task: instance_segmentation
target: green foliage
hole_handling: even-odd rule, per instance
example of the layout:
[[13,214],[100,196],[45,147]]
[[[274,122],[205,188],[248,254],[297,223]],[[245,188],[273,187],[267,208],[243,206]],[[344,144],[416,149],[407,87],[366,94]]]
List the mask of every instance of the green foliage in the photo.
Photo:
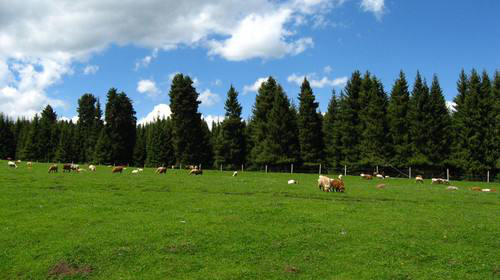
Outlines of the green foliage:
[[146,130],[146,138],[147,156],[145,162],[146,166],[152,167],[169,166],[175,163],[174,149],[172,144],[173,142],[173,135],[172,131],[173,127],[171,119],[158,119],[152,123],[147,125]]
[[133,165],[143,167],[145,164],[147,153],[147,133],[146,126],[142,125],[138,125],[136,129],[136,140],[134,148],[133,157]]
[[398,168],[408,167],[408,161],[411,156],[412,149],[411,144],[409,116],[408,118],[409,110],[409,101],[410,95],[405,74],[401,71],[398,78],[393,85],[390,98],[387,109],[387,120],[389,132],[389,145],[391,156],[388,162]]
[[78,106],[77,110],[78,114],[78,118],[77,125],[79,133],[81,137],[80,148],[80,153],[79,157],[82,162],[92,162],[95,150],[100,131],[104,125],[101,119],[102,113],[98,99],[94,95],[87,93],[82,95],[78,101]]
[[216,165],[223,164],[233,169],[238,168],[241,164],[245,163],[246,152],[245,133],[245,124],[241,118],[241,114],[242,108],[237,99],[238,94],[232,85],[227,94],[227,98],[225,104],[225,108],[226,112],[224,121],[220,125],[212,124],[212,131],[214,142]]
[[42,143],[39,141],[41,140],[40,135],[40,118],[36,114],[30,126],[29,131],[27,134],[21,155],[20,159],[33,161],[42,158],[41,151]]
[[429,112],[432,120],[427,127],[429,135],[427,144],[428,150],[428,157],[434,166],[439,167],[443,167],[447,164],[450,157],[451,150],[450,148],[452,139],[451,138],[452,134],[451,117],[446,105],[446,103],[436,75],[434,75],[430,91],[429,102]]
[[8,157],[15,158],[16,143],[14,133],[14,123],[7,117],[0,113],[0,159],[5,159]]
[[54,157],[55,153],[59,140],[57,137],[58,135],[56,129],[57,115],[51,106],[47,105],[41,113],[40,124],[39,139],[40,143],[39,147],[40,151],[37,152],[38,156],[39,157],[35,159],[45,162],[51,161]]
[[58,144],[55,156],[55,161],[63,163],[67,163],[76,162],[78,159],[78,153],[76,147],[78,140],[76,136],[76,129],[75,125],[71,122],[65,122],[65,121],[61,123],[60,135]]
[[327,164],[335,169],[341,165],[342,154],[341,148],[341,136],[339,132],[339,107],[336,95],[335,90],[332,91],[332,96],[329,103],[327,111],[323,119],[323,129],[325,152],[325,159]]
[[315,97],[309,83],[305,77],[304,79],[299,96],[299,110],[297,119],[299,136],[300,150],[300,156],[303,162],[310,163],[317,163],[323,161],[323,151],[324,147],[323,142],[321,115],[318,111],[319,102],[315,102]]
[[410,100],[410,108],[408,117],[410,125],[410,136],[412,140],[412,156],[409,161],[409,164],[413,166],[424,167],[432,166],[432,162],[429,158],[429,154],[428,139],[431,137],[428,129],[432,121],[432,115],[430,111],[430,96],[429,89],[425,81],[421,77],[419,72],[417,72]]

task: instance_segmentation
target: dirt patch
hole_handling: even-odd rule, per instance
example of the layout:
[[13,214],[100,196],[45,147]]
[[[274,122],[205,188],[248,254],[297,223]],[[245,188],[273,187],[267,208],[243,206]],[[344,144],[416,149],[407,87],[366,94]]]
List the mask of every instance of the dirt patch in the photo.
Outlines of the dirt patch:
[[284,273],[296,274],[300,272],[300,271],[297,267],[293,266],[286,266],[284,270],[286,272]]
[[80,275],[83,276],[87,276],[91,274],[93,270],[90,266],[78,266],[72,265],[66,262],[66,261],[62,261],[58,263],[49,271],[49,277],[53,277],[60,278],[64,277]]

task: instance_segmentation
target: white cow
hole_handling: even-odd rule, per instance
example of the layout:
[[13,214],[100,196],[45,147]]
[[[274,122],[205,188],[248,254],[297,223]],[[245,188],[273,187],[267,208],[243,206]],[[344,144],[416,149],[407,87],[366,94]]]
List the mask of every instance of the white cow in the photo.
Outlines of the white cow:
[[8,164],[8,166],[13,168],[17,168],[17,164],[15,162],[11,161],[9,161]]
[[290,179],[292,180],[288,180],[288,184],[298,184],[298,181],[296,180]]
[[235,177],[239,174],[238,173],[237,171],[234,171],[232,176]]
[[94,165],[89,165],[88,168],[89,170],[95,172],[96,170],[96,166]]

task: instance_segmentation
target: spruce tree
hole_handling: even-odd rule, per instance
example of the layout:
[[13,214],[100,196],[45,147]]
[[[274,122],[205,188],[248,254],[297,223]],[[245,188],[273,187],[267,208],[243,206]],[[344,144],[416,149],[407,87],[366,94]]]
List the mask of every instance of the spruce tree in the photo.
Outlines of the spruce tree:
[[78,118],[77,125],[79,133],[82,137],[81,143],[80,156],[82,162],[89,162],[93,160],[94,151],[100,131],[103,125],[101,118],[102,114],[99,102],[95,96],[87,92],[86,94],[82,95],[78,101],[78,106],[77,110],[78,114]]
[[450,132],[452,131],[451,121],[451,117],[447,108],[445,99],[442,92],[437,76],[434,75],[430,91],[429,102],[429,112],[431,115],[431,121],[428,126],[427,129],[429,136],[427,143],[428,157],[434,167],[443,167],[449,163],[449,160],[451,151],[450,147],[451,143],[451,136]]
[[409,101],[410,95],[405,74],[401,71],[398,78],[395,82],[392,89],[387,111],[387,120],[389,132],[389,139],[391,156],[389,162],[397,168],[408,167],[408,160],[411,156],[411,147],[410,128],[408,116],[409,108]]
[[494,136],[493,140],[495,144],[492,153],[496,159],[495,166],[498,169],[500,169],[500,111],[500,71],[495,71],[492,89],[493,92],[492,95],[494,99],[493,108],[492,112],[493,112],[492,120],[493,120],[495,124],[493,128]]
[[361,105],[360,96],[362,81],[361,75],[359,71],[355,71],[351,76],[347,83],[345,89],[341,94],[339,105],[339,122],[338,129],[341,139],[341,143],[340,148],[342,152],[342,160],[340,164],[350,166],[360,166],[360,155],[359,146],[361,138],[361,123],[359,115]]
[[39,160],[46,162],[51,161],[54,157],[55,151],[57,147],[58,141],[57,137],[57,133],[55,133],[57,119],[57,115],[51,106],[47,105],[44,109],[41,114],[40,122],[39,143],[40,143],[39,148],[40,149],[37,153],[39,156]]
[[305,77],[299,94],[299,99],[298,126],[301,159],[306,163],[318,163],[322,161],[323,157],[323,143],[322,126],[320,114],[317,110],[319,105],[318,102],[315,102],[315,97],[308,81]]
[[74,162],[75,157],[77,156],[74,149],[74,132],[73,125],[69,122],[63,121],[61,127],[60,131],[60,135],[58,145],[56,150],[55,159],[57,162],[66,163]]
[[42,147],[40,140],[40,119],[36,113],[34,118],[29,127],[29,131],[26,136],[24,141],[23,150],[21,154],[21,159],[25,160],[36,161],[40,160],[42,157],[41,153]]
[[325,158],[327,165],[334,168],[338,168],[340,165],[342,156],[341,151],[341,136],[338,129],[339,125],[339,108],[336,95],[335,90],[332,90],[332,96],[329,102],[328,106],[327,111],[323,119],[323,130],[324,140],[325,154]]
[[428,140],[430,136],[428,129],[432,120],[429,108],[429,89],[425,81],[421,77],[420,73],[417,72],[410,100],[409,120],[410,122],[410,136],[412,140],[412,156],[409,161],[409,165],[420,167],[430,167],[432,164],[429,158]]
[[5,159],[9,157],[11,158],[15,158],[15,139],[13,130],[14,126],[11,120],[0,112],[0,159]]
[[157,119],[152,123],[148,125],[146,140],[147,146],[147,150],[146,165],[151,167],[168,166],[175,163],[175,159],[172,142],[172,123],[170,119]]
[[134,166],[136,166],[141,167],[145,165],[146,156],[147,152],[147,144],[146,129],[144,125],[138,125],[136,129],[136,138],[133,155],[133,162]]
[[452,146],[452,164],[455,168],[459,168],[462,172],[466,170],[467,166],[466,162],[469,157],[470,159],[469,151],[467,147],[467,135],[464,131],[468,130],[466,118],[468,114],[465,101],[468,91],[468,78],[464,70],[462,70],[457,84],[457,94],[454,99],[455,106],[454,107],[455,110],[452,115],[453,139]]
[[212,131],[217,136],[215,144],[217,164],[230,165],[229,168],[237,168],[245,162],[245,156],[246,147],[244,131],[244,123],[241,117],[242,108],[237,99],[238,94],[232,85],[227,94],[227,98],[225,104],[225,118],[220,127],[220,131],[218,131],[217,127],[212,126]]
[[362,82],[362,88],[360,94],[363,106],[362,106],[359,114],[361,131],[360,134],[360,144],[359,149],[361,156],[360,163],[365,166],[385,165],[388,146],[387,144],[388,140],[388,130],[386,117],[388,100],[382,84],[377,78],[366,72]]

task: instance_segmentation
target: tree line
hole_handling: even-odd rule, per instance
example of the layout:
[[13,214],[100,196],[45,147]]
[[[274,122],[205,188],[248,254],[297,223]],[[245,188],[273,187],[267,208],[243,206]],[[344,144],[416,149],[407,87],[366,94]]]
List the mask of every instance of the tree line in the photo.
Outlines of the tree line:
[[0,113],[0,157],[37,161],[80,162],[107,164],[130,164],[138,166],[161,166],[197,164],[207,167],[239,168],[243,164],[248,167],[273,166],[303,166],[323,164],[335,168],[346,166],[353,168],[365,168],[377,165],[404,168],[411,166],[430,169],[451,168],[470,175],[500,169],[500,72],[496,71],[491,80],[488,73],[473,70],[467,75],[463,70],[458,78],[454,110],[448,110],[438,78],[435,74],[430,84],[417,73],[411,88],[402,70],[390,90],[386,92],[380,80],[371,73],[353,72],[344,89],[338,95],[333,89],[326,114],[319,112],[314,93],[307,79],[303,80],[298,98],[298,107],[290,100],[279,83],[272,76],[263,82],[258,90],[250,119],[242,119],[242,107],[238,100],[238,93],[232,85],[228,90],[225,105],[225,119],[220,123],[213,123],[210,129],[198,110],[199,96],[189,76],[179,74],[174,77],[169,91],[171,115],[168,119],[158,119],[150,123],[138,125],[132,102],[125,93],[112,88],[108,91],[103,120],[99,99],[87,92],[78,99],[78,122],[58,120],[56,114],[50,105],[30,120],[24,118],[13,120]]

